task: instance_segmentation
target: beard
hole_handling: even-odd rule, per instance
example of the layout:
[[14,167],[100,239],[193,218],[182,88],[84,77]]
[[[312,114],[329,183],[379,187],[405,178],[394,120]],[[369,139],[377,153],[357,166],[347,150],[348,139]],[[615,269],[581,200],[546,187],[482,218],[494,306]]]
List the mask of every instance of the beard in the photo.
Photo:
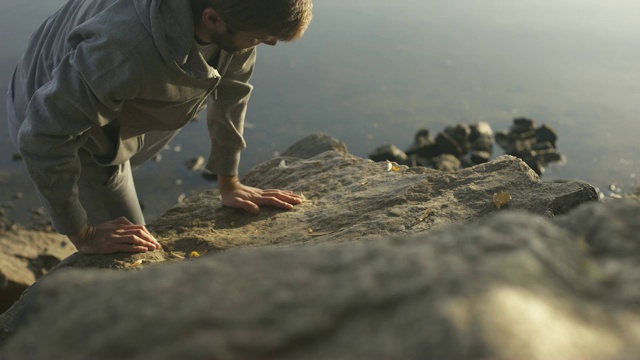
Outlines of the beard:
[[221,34],[211,34],[211,41],[223,50],[229,53],[236,55],[243,53],[250,49],[244,49],[239,47],[233,42],[234,34],[226,33]]

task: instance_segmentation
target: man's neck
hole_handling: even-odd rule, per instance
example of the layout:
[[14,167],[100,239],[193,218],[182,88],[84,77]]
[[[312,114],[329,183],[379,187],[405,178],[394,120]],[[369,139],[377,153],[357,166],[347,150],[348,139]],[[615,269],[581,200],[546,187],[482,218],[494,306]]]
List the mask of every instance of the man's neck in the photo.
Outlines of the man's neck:
[[207,35],[207,31],[203,23],[196,23],[194,26],[194,39],[201,45],[209,45],[213,43],[211,41],[207,41],[205,40],[209,37]]

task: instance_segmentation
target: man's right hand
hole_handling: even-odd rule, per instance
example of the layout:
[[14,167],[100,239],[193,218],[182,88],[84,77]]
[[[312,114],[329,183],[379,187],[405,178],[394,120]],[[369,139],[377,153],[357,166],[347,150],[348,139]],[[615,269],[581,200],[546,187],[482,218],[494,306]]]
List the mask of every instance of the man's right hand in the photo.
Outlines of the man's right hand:
[[161,248],[160,244],[150,233],[145,226],[134,224],[124,217],[106,222],[96,227],[85,225],[80,233],[68,236],[69,240],[73,243],[79,252],[86,254],[106,254],[120,252],[131,252],[138,253],[157,250]]

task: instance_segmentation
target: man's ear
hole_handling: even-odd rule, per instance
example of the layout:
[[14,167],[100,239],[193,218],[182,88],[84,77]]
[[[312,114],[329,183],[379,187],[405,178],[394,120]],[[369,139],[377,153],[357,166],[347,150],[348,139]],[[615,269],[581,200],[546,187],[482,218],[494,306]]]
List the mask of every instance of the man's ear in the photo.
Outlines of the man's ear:
[[226,24],[222,18],[219,15],[215,9],[211,8],[206,8],[203,12],[202,16],[202,20],[205,27],[219,34],[226,33]]

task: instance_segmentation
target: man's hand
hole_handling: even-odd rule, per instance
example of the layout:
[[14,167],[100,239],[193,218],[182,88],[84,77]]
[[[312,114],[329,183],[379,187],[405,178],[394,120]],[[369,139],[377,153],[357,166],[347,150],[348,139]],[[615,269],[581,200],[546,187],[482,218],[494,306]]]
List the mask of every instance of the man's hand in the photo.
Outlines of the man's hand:
[[70,240],[76,247],[79,252],[86,254],[106,254],[120,252],[128,252],[139,253],[156,250],[162,247],[143,225],[135,225],[122,216],[121,218],[106,222],[96,227],[85,225],[80,233],[74,235],[68,236]]
[[243,185],[236,176],[218,176],[218,183],[223,205],[230,207],[242,209],[252,214],[259,214],[259,206],[269,206],[289,210],[295,205],[302,203],[302,198],[293,192],[275,189],[265,190]]

